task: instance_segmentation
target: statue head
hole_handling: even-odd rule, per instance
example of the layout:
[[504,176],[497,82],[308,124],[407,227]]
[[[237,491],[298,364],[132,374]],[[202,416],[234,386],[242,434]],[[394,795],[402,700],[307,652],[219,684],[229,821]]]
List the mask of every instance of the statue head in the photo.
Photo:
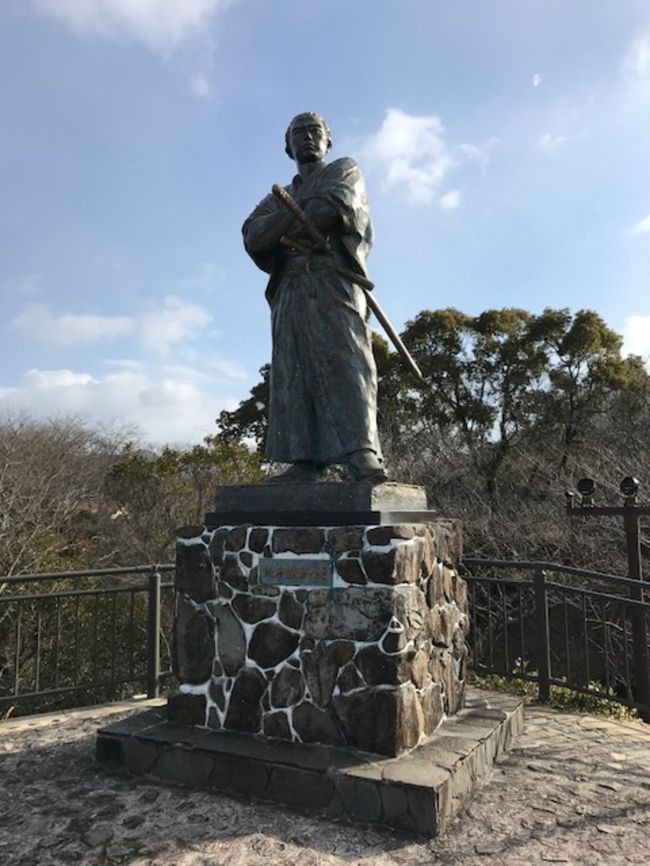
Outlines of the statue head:
[[331,132],[329,126],[323,117],[316,113],[306,112],[295,116],[290,123],[285,136],[285,149],[289,157],[300,163],[318,162],[323,161],[327,152],[332,147]]

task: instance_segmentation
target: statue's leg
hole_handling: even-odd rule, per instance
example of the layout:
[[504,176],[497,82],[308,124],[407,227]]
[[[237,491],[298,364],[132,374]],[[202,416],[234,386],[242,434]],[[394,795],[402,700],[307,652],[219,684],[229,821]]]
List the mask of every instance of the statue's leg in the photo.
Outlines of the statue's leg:
[[380,483],[389,480],[383,465],[383,461],[379,458],[374,450],[368,449],[363,449],[346,454],[343,459],[347,465],[348,469],[354,480],[376,483]]
[[326,465],[314,461],[302,460],[294,463],[284,472],[267,480],[267,483],[311,483],[324,481],[326,476]]

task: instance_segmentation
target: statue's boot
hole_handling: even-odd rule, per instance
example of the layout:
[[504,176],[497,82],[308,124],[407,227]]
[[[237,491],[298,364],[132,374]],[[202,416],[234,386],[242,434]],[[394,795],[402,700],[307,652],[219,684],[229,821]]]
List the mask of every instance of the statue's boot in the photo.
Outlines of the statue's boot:
[[293,464],[284,472],[276,476],[269,478],[266,483],[285,483],[289,484],[312,483],[324,481],[326,476],[326,466],[322,464],[311,461],[298,461]]
[[346,462],[349,470],[354,480],[375,483],[381,483],[387,481],[388,477],[384,468],[383,463],[374,451],[369,449],[365,449],[353,452],[345,456]]

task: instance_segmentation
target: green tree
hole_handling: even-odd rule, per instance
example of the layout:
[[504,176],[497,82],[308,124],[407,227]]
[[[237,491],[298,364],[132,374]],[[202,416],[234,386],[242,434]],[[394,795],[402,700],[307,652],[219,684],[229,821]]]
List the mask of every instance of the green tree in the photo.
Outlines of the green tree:
[[253,442],[257,451],[262,454],[266,438],[269,396],[270,364],[266,364],[260,369],[261,381],[254,385],[248,398],[240,403],[235,410],[221,412],[217,420],[219,428],[219,436],[226,441],[239,442],[243,440]]
[[220,485],[238,483],[257,483],[265,478],[259,453],[252,452],[241,441],[217,435],[205,439],[204,444],[185,449],[166,447],[158,454],[137,449],[129,444],[107,474],[106,493],[117,509],[116,530],[120,535],[118,558],[123,562],[125,555],[132,562],[166,561],[172,558],[175,530],[182,525],[201,522],[206,512],[210,511],[215,488]]

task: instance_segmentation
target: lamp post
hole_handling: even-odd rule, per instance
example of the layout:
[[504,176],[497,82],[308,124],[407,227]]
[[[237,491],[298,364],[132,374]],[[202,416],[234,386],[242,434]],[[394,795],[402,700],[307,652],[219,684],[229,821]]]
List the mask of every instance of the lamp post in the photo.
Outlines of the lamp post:
[[[567,492],[567,500],[566,511],[569,517],[587,517],[622,516],[625,531],[628,568],[628,577],[637,582],[629,587],[631,598],[639,602],[644,602],[644,589],[650,589],[650,583],[646,584],[643,578],[640,533],[640,516],[650,514],[650,506],[639,505],[638,500],[639,481],[630,475],[621,480],[620,490],[624,498],[621,506],[598,506],[593,504],[595,484],[591,478],[582,478],[577,485],[578,494]],[[645,607],[641,604],[634,604],[631,613],[633,652],[633,661],[636,681],[635,698],[641,704],[650,706],[650,666],[648,654],[648,637]],[[650,721],[650,712],[640,711],[645,721]]]

